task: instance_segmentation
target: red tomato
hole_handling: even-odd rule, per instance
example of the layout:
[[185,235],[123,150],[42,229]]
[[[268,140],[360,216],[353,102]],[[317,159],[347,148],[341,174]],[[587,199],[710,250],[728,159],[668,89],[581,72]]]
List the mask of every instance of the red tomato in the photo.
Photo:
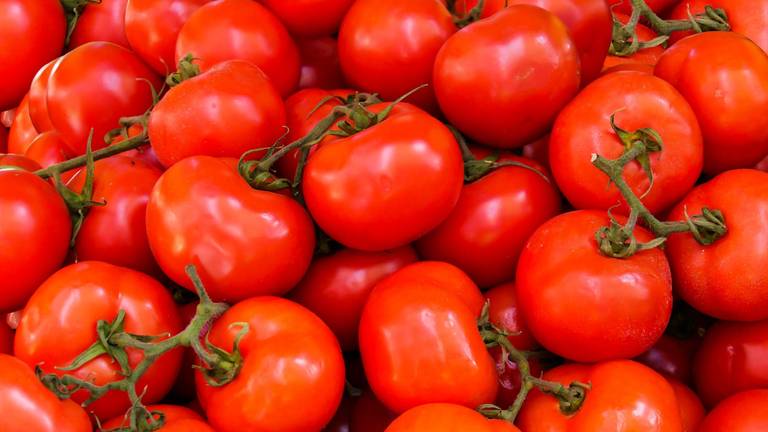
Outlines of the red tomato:
[[174,165],[163,174],[154,187],[147,209],[147,230],[150,247],[162,270],[177,283],[191,290],[193,286],[184,271],[186,265],[195,263],[210,296],[217,301],[239,301],[257,295],[284,294],[300,281],[306,271],[312,258],[314,243],[314,230],[310,219],[302,207],[295,201],[280,194],[252,189],[236,172],[231,162],[206,156],[188,158]]
[[692,370],[694,354],[699,346],[700,342],[699,338],[694,338],[683,340],[667,335],[663,335],[650,349],[634,359],[652,368],[658,372],[666,376],[672,377],[685,383],[691,382],[692,378]]
[[66,22],[63,9],[58,0],[1,0],[0,7],[4,12],[0,24],[0,74],[3,78],[3,84],[0,93],[0,110],[6,110],[18,105],[26,92],[36,72],[49,61],[60,55],[63,48],[66,29]]
[[587,432],[604,431],[627,432],[681,432],[682,428],[679,408],[674,391],[665,378],[645,366],[629,360],[620,360],[599,363],[592,365],[568,364],[557,367],[544,373],[544,379],[559,382],[566,386],[574,381],[592,384],[581,407],[574,415],[566,415],[560,411],[558,399],[535,388],[529,395],[517,420],[518,426],[526,432]]
[[176,42],[180,29],[194,11],[211,0],[128,0],[125,11],[125,35],[132,49],[159,74],[166,75],[176,70],[175,53]]
[[459,31],[447,41],[440,50],[435,61],[433,81],[439,105],[448,120],[464,133],[479,143],[502,148],[519,147],[545,134],[557,114],[577,92],[580,84],[580,68],[577,50],[564,24],[555,15],[540,8],[528,5],[514,5],[484,20],[479,21]]
[[704,140],[704,173],[716,174],[729,169],[753,166],[768,154],[768,119],[756,114],[768,110],[768,56],[756,45],[744,36],[729,32],[706,32],[681,40],[668,49],[660,59],[655,69],[655,74],[671,83],[689,101],[700,123]]
[[[677,0],[645,0],[645,3],[654,11],[658,14],[663,12],[676,3]],[[631,14],[632,9],[631,0],[611,0],[607,3],[609,3],[613,10],[627,14]]]
[[0,354],[0,405],[4,408],[6,415],[0,416],[0,429],[7,431],[62,432],[90,432],[92,428],[87,413],[71,400],[60,400],[40,383],[31,368],[18,359],[8,355]]
[[109,42],[90,42],[69,52],[53,67],[48,85],[48,107],[50,118],[56,130],[60,132],[70,153],[77,155],[84,154],[89,133],[94,128],[92,147],[95,150],[104,147],[107,143],[102,139],[107,132],[117,127],[120,117],[142,114],[152,103],[151,84],[156,90],[160,90],[160,82],[153,72],[133,53],[127,49]]
[[200,155],[238,157],[247,150],[258,148],[268,149],[284,132],[285,108],[278,92],[261,70],[248,62],[235,60],[220,63],[201,75],[185,81],[169,90],[152,111],[149,124],[149,137],[159,161],[167,167],[187,157]]
[[[705,6],[725,9],[732,31],[746,36],[761,47],[764,51],[768,51],[768,32],[764,24],[768,15],[768,1],[764,0],[681,0],[669,14],[669,19],[688,19],[688,10],[693,15],[705,12]],[[673,44],[684,37],[690,35],[691,31],[675,32],[670,35],[669,43]]]
[[[453,135],[442,123],[425,113],[406,104],[400,105],[382,122],[352,136],[323,144],[309,160],[304,173],[302,185],[307,207],[317,223],[330,237],[348,247],[368,251],[379,251],[396,248],[412,242],[440,224],[450,213],[459,198],[463,181],[463,168],[461,155]],[[371,109],[380,110],[383,104]]]
[[[440,48],[456,30],[451,14],[439,0],[414,1],[410,0],[359,0],[354,2],[342,23],[338,38],[341,67],[346,79],[354,88],[378,94],[385,100],[393,100],[421,85],[431,83],[435,58]],[[434,92],[430,87],[419,91],[408,99],[415,104],[434,113],[437,108]],[[403,37],[407,37],[407,43],[403,43]]]
[[381,403],[370,390],[365,390],[362,394],[355,402],[352,412],[349,432],[384,432],[396,416]]
[[270,79],[281,95],[286,96],[296,87],[299,78],[300,62],[298,49],[283,25],[272,13],[260,4],[251,0],[220,0],[205,4],[194,12],[180,30],[176,45],[176,63],[186,55],[192,54],[202,71],[206,71],[216,64],[226,60],[240,59],[249,61],[260,68]]
[[297,39],[296,42],[300,53],[301,63],[300,77],[298,89],[315,88],[332,89],[345,87],[344,78],[341,71],[336,38],[328,37],[308,39]]
[[40,132],[52,131],[54,128],[51,122],[47,104],[47,98],[48,84],[51,71],[60,58],[56,58],[44,66],[39,70],[32,80],[28,95],[28,105],[29,117],[35,129]]
[[32,123],[29,112],[28,96],[25,96],[16,110],[12,124],[9,131],[7,149],[9,153],[24,155],[34,139],[39,133]]
[[511,334],[507,337],[516,349],[520,350],[531,350],[538,347],[538,344],[532,336],[519,308],[518,302],[515,290],[515,284],[512,282],[499,285],[485,292],[484,295],[489,304],[489,315],[491,323]]
[[[211,427],[207,425],[202,417],[194,411],[185,407],[173,405],[148,405],[147,410],[161,412],[164,414],[164,426],[157,430],[157,432],[215,432]],[[110,430],[120,428],[126,428],[130,425],[124,415],[112,419],[101,425],[102,430]]]
[[682,426],[682,432],[697,432],[700,424],[704,418],[706,413],[703,405],[696,393],[684,384],[670,378],[669,382],[673,389],[679,406]]
[[[316,316],[302,306],[282,298],[261,296],[249,299],[236,304],[214,323],[209,336],[210,342],[219,347],[231,347],[240,329],[234,323],[249,323],[249,330],[239,345],[244,360],[239,375],[231,382],[219,388],[207,385],[201,374],[197,374],[198,395],[212,426],[219,432],[237,432],[249,430],[317,431],[330,421],[341,400],[344,387],[344,363],[338,343],[329,328]],[[301,407],[301,415],[285,415],[297,407]]]
[[[657,47],[645,48],[629,56],[618,56],[608,55],[605,59],[603,66],[603,71],[621,66],[630,65],[655,65],[664,52],[664,46],[655,46]],[[654,30],[642,24],[637,24],[635,31],[640,42],[647,42],[659,36]],[[622,13],[618,13],[614,12],[614,15],[621,23],[626,24],[629,20],[629,16]]]
[[554,185],[534,170],[545,171],[539,164],[526,158],[510,155],[502,155],[499,161],[513,161],[527,165],[533,169],[516,166],[508,166],[496,169],[478,180],[467,184],[463,187],[458,203],[446,220],[416,243],[420,255],[427,259],[449,262],[465,271],[482,287],[492,286],[513,279],[519,254],[528,238],[537,227],[560,212],[561,197]]
[[0,311],[10,312],[20,309],[43,281],[61,266],[68,252],[71,229],[70,217],[67,207],[51,185],[30,172],[19,170],[0,170],[0,214],[4,215],[0,226],[0,243],[6,246],[0,249],[0,278],[3,282],[0,297]]
[[768,411],[764,409],[768,401],[768,390],[761,389],[742,392],[730,397],[721,403],[706,416],[697,432],[753,432],[768,430]]
[[12,354],[13,350],[13,344],[14,332],[7,324],[3,319],[0,323],[0,354]]
[[15,154],[0,154],[0,170],[1,170],[7,167],[18,167],[23,169],[27,171],[33,172],[43,168],[39,164],[28,157]]
[[701,172],[704,157],[701,133],[695,114],[688,103],[670,84],[654,76],[637,72],[622,72],[607,75],[596,80],[586,88],[558,115],[549,142],[550,166],[560,189],[574,207],[586,209],[608,209],[621,203],[620,212],[627,214],[629,210],[616,185],[608,185],[608,176],[591,164],[591,154],[597,154],[608,159],[617,159],[627,149],[609,123],[613,114],[618,127],[630,132],[643,128],[653,128],[663,140],[662,151],[650,153],[650,163],[653,174],[653,188],[647,174],[638,162],[628,163],[623,172],[623,177],[638,197],[648,191],[642,201],[650,212],[657,214],[666,210],[677,202],[693,187]]
[[[81,379],[89,379],[99,385],[122,379],[119,365],[112,359],[104,355],[97,357],[74,371],[62,372],[56,368],[66,366],[96,341],[95,327],[98,320],[113,321],[121,309],[125,311],[125,331],[132,334],[149,335],[168,335],[178,333],[181,329],[178,311],[169,293],[159,282],[139,272],[96,261],[85,261],[65,267],[46,280],[34,294],[25,307],[15,338],[15,355],[30,365],[40,365],[46,373],[71,374]],[[181,360],[182,350],[173,350],[161,356],[138,382],[138,389],[147,390],[142,400],[146,403],[158,402],[168,392],[176,377]],[[125,413],[131,405],[125,392],[111,391],[87,408],[100,418],[111,418]],[[133,368],[142,360],[143,352],[128,348],[129,363]],[[87,399],[87,392],[83,390],[73,394],[73,400],[80,403]]]
[[371,291],[378,282],[403,267],[418,260],[412,248],[405,246],[395,250],[382,252],[362,252],[350,249],[343,250],[331,256],[318,258],[314,260],[307,273],[297,287],[291,291],[291,298],[311,310],[327,324],[338,338],[344,351],[353,351],[357,346],[357,332],[361,313]]
[[341,22],[354,0],[261,0],[280,20],[293,35],[304,37],[311,37],[328,36],[337,33]]
[[385,432],[483,432],[506,431],[512,432],[518,430],[513,426],[500,430],[498,423],[490,421],[476,411],[463,406],[449,403],[429,403],[412,408],[401,415],[387,428]]
[[78,18],[77,23],[71,36],[69,47],[74,48],[89,42],[111,42],[126,48],[130,48],[129,42],[126,37],[125,22],[126,6],[127,0],[101,0],[97,3],[91,3],[87,4]]
[[[65,161],[69,159],[66,146],[58,132],[52,131],[42,133],[35,138],[27,149],[25,155],[36,162],[43,168]],[[66,183],[79,171],[76,169],[61,173],[61,180]]]
[[[516,289],[519,307],[534,337],[547,349],[568,359],[581,362],[592,362],[636,356],[650,348],[661,336],[670,318],[672,303],[672,287],[669,265],[661,250],[653,249],[639,252],[627,259],[608,258],[599,251],[595,238],[596,230],[610,224],[606,212],[582,210],[557,216],[541,226],[531,237],[522,253],[518,264]],[[649,242],[654,237],[640,226],[634,230],[638,242]]]
[[701,312],[720,319],[747,321],[768,319],[768,250],[762,246],[761,241],[768,231],[768,220],[763,216],[768,210],[768,173],[745,169],[726,172],[695,188],[669,213],[668,220],[685,221],[685,214],[692,215],[700,214],[703,207],[722,210],[728,229],[727,235],[708,246],[701,245],[688,233],[671,235],[666,243],[666,250],[672,269],[676,291],[682,299]]

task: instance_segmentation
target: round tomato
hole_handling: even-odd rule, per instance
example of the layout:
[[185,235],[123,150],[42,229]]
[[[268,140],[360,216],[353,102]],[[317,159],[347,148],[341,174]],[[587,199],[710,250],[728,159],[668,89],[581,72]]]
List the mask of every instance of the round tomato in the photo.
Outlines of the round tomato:
[[449,403],[431,403],[418,406],[408,410],[401,415],[387,428],[385,432],[483,432],[518,431],[515,427],[510,425],[504,428],[496,422],[490,421],[476,411],[463,406]]
[[262,0],[265,5],[274,13],[293,35],[305,37],[329,36],[338,32],[341,21],[355,0]]
[[9,153],[22,155],[25,154],[32,142],[39,133],[32,123],[29,110],[28,96],[25,96],[16,111],[9,132],[7,149]]
[[28,95],[28,103],[29,117],[35,129],[40,132],[52,131],[54,128],[51,122],[47,104],[47,95],[49,78],[52,70],[59,58],[57,58],[44,66],[39,70],[32,80]]
[[697,432],[756,432],[768,429],[768,411],[764,409],[768,401],[768,389],[763,389],[742,392],[732,396],[719,404],[705,418]]
[[[211,427],[207,425],[202,417],[197,413],[191,409],[185,407],[173,405],[150,405],[146,407],[149,411],[163,413],[164,425],[156,432],[215,432]],[[101,425],[101,429],[107,431],[120,428],[127,428],[129,424],[125,416],[112,418],[112,419]]]
[[[603,66],[603,71],[621,66],[634,65],[655,65],[664,52],[664,46],[660,45],[654,47],[644,48],[629,56],[620,56],[608,55],[605,59]],[[636,34],[640,42],[648,42],[660,36],[655,31],[639,22],[635,29]],[[622,13],[614,12],[615,18],[624,25],[629,21],[630,17]]]
[[691,382],[693,362],[694,354],[699,346],[701,340],[697,337],[684,340],[665,334],[647,351],[634,359],[648,366],[660,373],[666,376],[674,378],[682,382],[687,383]]
[[[669,15],[669,19],[688,19],[688,13],[695,15],[705,12],[705,6],[710,6],[716,8],[722,8],[726,13],[732,31],[746,36],[764,50],[768,52],[768,29],[765,25],[765,18],[768,14],[768,1],[764,0],[683,0],[678,3]],[[693,34],[692,30],[684,32],[675,32],[670,35],[670,45],[686,36]]]
[[375,396],[370,390],[364,390],[361,395],[356,399],[351,415],[350,428],[349,432],[384,432],[391,422],[395,419],[396,415],[386,408]]
[[89,42],[94,42],[98,41],[109,42],[122,46],[126,48],[130,48],[129,42],[126,37],[125,22],[126,8],[127,0],[101,0],[98,2],[87,4],[79,16],[70,40],[69,47],[74,48]]
[[682,426],[682,432],[697,432],[700,424],[704,418],[706,412],[702,403],[696,393],[687,386],[674,379],[670,379],[669,382],[673,389],[679,406]]
[[296,42],[300,53],[301,63],[300,77],[298,88],[302,89],[313,88],[331,89],[340,88],[345,86],[344,79],[340,67],[340,62],[338,52],[338,45],[336,39],[329,37],[321,37],[323,38],[305,39],[297,39]]

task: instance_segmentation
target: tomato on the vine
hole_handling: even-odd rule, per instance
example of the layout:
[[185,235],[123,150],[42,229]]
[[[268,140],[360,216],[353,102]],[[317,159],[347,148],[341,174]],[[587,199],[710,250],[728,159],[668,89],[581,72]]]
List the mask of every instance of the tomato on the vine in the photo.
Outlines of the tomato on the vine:
[[127,48],[131,47],[126,37],[125,22],[127,0],[98,0],[100,1],[86,4],[83,10],[79,15],[76,25],[71,35],[69,46],[70,49],[75,48],[89,42],[110,42]]
[[[744,35],[761,47],[764,51],[768,50],[768,28],[765,24],[768,13],[768,1],[764,0],[681,0],[669,14],[668,19],[688,19],[689,13],[694,16],[705,12],[705,7],[721,8],[725,11],[731,31]],[[692,31],[677,31],[670,35],[669,43],[674,44],[679,40],[693,33]]]

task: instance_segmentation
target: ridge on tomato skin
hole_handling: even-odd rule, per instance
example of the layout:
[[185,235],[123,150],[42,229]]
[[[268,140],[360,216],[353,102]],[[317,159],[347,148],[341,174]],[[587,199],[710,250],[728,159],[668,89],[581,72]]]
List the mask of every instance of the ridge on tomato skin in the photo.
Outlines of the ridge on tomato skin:
[[13,115],[13,120],[9,130],[7,148],[8,153],[24,155],[32,142],[39,134],[32,122],[29,109],[29,95],[24,96],[24,97]]
[[705,418],[697,432],[753,432],[766,430],[768,426],[768,412],[764,409],[768,401],[768,389],[758,389],[738,393],[719,403]]
[[49,62],[39,70],[32,80],[28,94],[28,103],[29,117],[35,129],[40,132],[52,131],[54,128],[51,122],[47,104],[47,99],[48,83],[50,78],[50,74],[54,67],[61,57],[59,57]]

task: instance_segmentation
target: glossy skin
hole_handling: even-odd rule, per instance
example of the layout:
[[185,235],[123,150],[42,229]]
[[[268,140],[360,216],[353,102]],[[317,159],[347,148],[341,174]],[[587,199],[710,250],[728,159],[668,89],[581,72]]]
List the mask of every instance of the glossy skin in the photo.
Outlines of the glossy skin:
[[721,403],[707,415],[697,432],[754,432],[766,430],[768,426],[768,411],[765,410],[765,406],[768,401],[768,390],[762,389],[742,392],[727,399]]
[[130,48],[129,42],[126,36],[125,25],[125,16],[127,0],[101,0],[99,3],[87,4],[79,18],[71,37],[69,47],[74,48],[89,42],[98,41],[111,42],[126,48]]
[[291,198],[271,192],[254,190],[233,169],[234,162],[205,156],[186,158],[167,170],[154,187],[147,209],[147,231],[151,249],[162,270],[173,280],[188,289],[193,290],[193,286],[183,270],[187,264],[195,264],[209,294],[214,300],[232,302],[258,295],[283,294],[295,285],[303,276],[311,261],[314,247],[314,227],[304,209]]
[[[196,377],[199,398],[212,426],[219,432],[231,432],[249,430],[310,431],[320,430],[333,416],[341,400],[344,387],[344,363],[338,343],[330,330],[319,318],[303,307],[286,299],[274,297],[255,297],[236,304],[214,323],[209,336],[212,343],[221,347],[231,347],[240,328],[232,323],[247,322],[251,328],[239,345],[244,361],[240,374],[231,382],[221,387],[208,386],[199,372]],[[301,415],[284,415],[300,405],[302,411]]]
[[354,0],[263,0],[264,4],[274,13],[292,34],[301,37],[313,37],[328,36],[337,33],[341,22]]
[[[446,220],[434,230],[419,240],[416,245],[420,255],[427,259],[449,262],[464,270],[483,288],[514,279],[518,257],[528,238],[538,227],[560,211],[561,198],[554,184],[535,171],[517,166],[508,166],[496,169],[482,178],[463,187],[458,203]],[[509,155],[502,155],[500,161],[513,160],[545,173],[544,168],[530,159]]]
[[[622,65],[655,65],[664,52],[664,46],[658,46],[650,48],[645,48],[629,56],[616,56],[608,55],[605,59],[603,66],[603,71]],[[641,42],[646,42],[658,37],[658,33],[641,23],[636,26],[636,33]],[[629,21],[630,16],[622,13],[614,12],[614,16],[622,23],[625,24]]]
[[768,154],[768,119],[754,114],[768,109],[768,55],[746,37],[732,32],[706,32],[681,40],[668,49],[660,59],[654,73],[674,85],[690,104],[699,120],[703,134],[705,151],[704,172],[714,175],[729,169],[753,166]]
[[700,342],[700,338],[694,338],[683,340],[665,334],[646,352],[635,358],[635,360],[648,366],[665,376],[672,377],[682,382],[687,383],[691,382],[692,378],[692,371],[694,354],[699,346]]
[[28,95],[29,113],[29,117],[35,129],[40,132],[52,131],[54,128],[51,122],[47,104],[47,96],[49,77],[54,66],[58,59],[53,60],[41,68],[34,77],[31,83]]
[[0,169],[6,169],[9,167],[18,167],[24,169],[24,170],[33,172],[42,168],[38,163],[28,157],[15,154],[0,154]]
[[381,251],[402,246],[415,240],[434,228],[448,216],[458,200],[463,182],[462,158],[454,137],[443,124],[422,111],[398,105],[386,120],[350,137],[326,143],[318,149],[306,165],[302,185],[306,204],[315,221],[327,234],[347,247],[370,251]]
[[[454,403],[472,408],[494,401],[498,385],[494,361],[487,351],[477,329],[478,308],[474,304],[480,294],[476,287],[473,293],[455,284],[465,285],[462,281],[442,283],[436,281],[448,280],[440,274],[447,264],[437,262],[432,269],[421,267],[421,277],[411,269],[419,263],[403,269],[378,284],[370,296],[363,311],[359,329],[359,344],[363,362],[371,388],[379,400],[393,412],[401,413],[419,405],[436,402]],[[465,292],[472,297],[457,295],[456,291]],[[404,277],[400,272],[411,273]]]
[[247,62],[235,60],[218,64],[203,74],[185,81],[169,90],[152,111],[149,124],[149,137],[156,155],[166,168],[187,157],[201,155],[239,158],[241,154],[250,149],[270,147],[284,132],[285,108],[280,95],[267,77],[259,68]]
[[227,60],[239,59],[248,61],[259,67],[271,80],[281,95],[286,96],[294,89],[298,82],[300,65],[298,50],[284,26],[273,14],[258,2],[250,0],[221,0],[208,3],[196,10],[181,28],[176,44],[175,55],[176,63],[190,52],[203,72],[218,63]]
[[695,392],[685,385],[674,379],[670,379],[669,382],[673,389],[677,400],[680,412],[682,428],[682,432],[697,432],[700,424],[704,418],[706,413],[705,409],[701,401]]
[[[439,0],[414,1],[410,0],[359,0],[354,3],[345,17],[339,32],[339,55],[344,76],[351,86],[364,91],[377,93],[385,100],[393,100],[423,84],[431,84],[435,58],[440,48],[456,30],[451,15]],[[432,85],[408,98],[410,102],[433,112],[437,107]]]
[[7,149],[9,153],[24,155],[36,136],[39,134],[32,123],[29,112],[29,108],[28,97],[24,97],[14,115],[12,124],[9,131]]
[[479,432],[516,431],[516,427],[512,426],[505,429],[496,424],[492,423],[476,411],[462,406],[448,403],[430,403],[413,408],[402,414],[387,428],[385,432]]
[[[672,286],[669,265],[661,250],[655,249],[640,252],[627,259],[617,259],[604,256],[598,250],[595,233],[600,227],[609,225],[609,217],[603,211],[573,211],[556,217],[541,226],[531,237],[521,255],[517,273],[516,290],[519,306],[534,337],[547,349],[568,359],[581,362],[590,362],[633,357],[649,349],[662,334],[670,318],[672,302]],[[634,233],[639,242],[649,241],[654,237],[641,227],[636,227]],[[620,223],[624,223],[623,218],[617,218]]]
[[[724,9],[728,17],[728,21],[733,32],[744,35],[761,47],[764,51],[768,50],[768,31],[764,24],[768,18],[768,1],[762,0],[683,0],[678,3],[669,15],[669,19],[687,19],[688,9],[694,15],[704,12],[705,6],[710,6]],[[670,35],[670,43],[673,43],[692,33],[688,32],[675,32]]]
[[530,393],[517,420],[518,427],[527,432],[682,432],[682,427],[679,409],[674,391],[665,378],[645,366],[629,360],[620,360],[599,363],[592,365],[567,364],[545,372],[544,379],[559,382],[566,386],[575,381],[590,383],[592,387],[579,410],[573,416],[566,416],[560,412],[557,399],[536,389]]
[[685,221],[685,210],[690,215],[700,214],[702,207],[722,210],[729,232],[709,247],[701,245],[689,234],[675,234],[669,237],[666,250],[672,269],[675,285],[676,294],[700,312],[724,320],[753,321],[768,318],[768,250],[761,246],[768,238],[768,221],[763,216],[768,210],[768,173],[747,169],[728,171],[695,188],[669,213],[668,220]]
[[[600,78],[588,86],[558,115],[549,142],[550,165],[559,188],[574,207],[585,209],[609,209],[622,202],[618,212],[628,214],[629,210],[616,185],[608,185],[608,176],[592,165],[591,154],[597,154],[608,159],[618,159],[626,148],[610,125],[610,116],[615,114],[615,125],[630,132],[649,126],[662,137],[663,149],[650,155],[650,162],[653,173],[653,186],[642,201],[652,213],[659,214],[679,201],[693,186],[701,173],[704,155],[702,138],[697,119],[689,104],[671,85],[658,77],[638,72],[617,72]],[[623,177],[638,197],[644,194],[652,183],[638,162],[632,162],[624,168]]]
[[341,71],[336,38],[328,37],[308,39],[297,39],[296,43],[300,53],[301,63],[300,77],[298,89],[316,88],[329,89],[341,88],[345,86],[344,78]]
[[405,246],[395,250],[382,252],[362,252],[350,249],[345,249],[333,255],[315,259],[304,277],[297,287],[290,292],[291,299],[311,310],[326,323],[338,338],[343,350],[350,351],[357,347],[357,331],[361,313],[370,293],[379,281],[407,265],[417,261],[417,256],[411,247]]
[[141,114],[152,104],[152,94],[149,84],[160,90],[160,82],[156,75],[133,53],[127,49],[109,42],[91,42],[74,49],[64,56],[52,70],[48,85],[48,108],[51,120],[56,130],[60,132],[69,152],[74,155],[84,154],[90,129],[94,129],[92,148],[96,150],[107,146],[102,137],[109,131],[119,126],[118,121],[121,117]]
[[[176,334],[182,329],[177,308],[169,292],[157,281],[139,272],[95,261],[85,261],[62,268],[43,283],[28,302],[16,333],[14,347],[16,356],[31,366],[40,364],[45,373],[65,373],[55,368],[66,366],[96,341],[95,327],[98,320],[113,321],[121,309],[126,311],[125,331],[133,334],[148,335]],[[173,350],[161,356],[138,382],[138,388],[147,387],[143,402],[148,403],[158,402],[166,394],[174,382],[181,360],[182,350]],[[100,385],[121,379],[120,367],[110,358],[103,354],[70,373],[81,379],[90,379]],[[100,418],[111,418],[125,413],[131,404],[124,392],[111,391],[88,407]],[[134,368],[144,356],[140,351],[128,349],[129,364]],[[83,402],[87,397],[87,391],[79,391],[72,397],[75,402]]]
[[[173,405],[150,405],[146,408],[151,411],[158,411],[164,413],[164,425],[159,429],[156,430],[159,432],[215,432],[212,428],[205,423],[204,419],[197,413],[191,409],[185,407]],[[130,426],[125,416],[119,416],[108,421],[102,425],[102,430],[108,430]]]
[[0,74],[3,78],[3,85],[0,91],[0,110],[10,109],[17,105],[29,88],[30,83],[38,70],[48,62],[60,54],[64,46],[66,23],[63,8],[57,0],[30,1],[26,0],[1,0],[0,9],[5,11],[0,22],[0,40],[2,44],[0,51]]
[[3,281],[0,299],[0,311],[10,312],[20,309],[43,281],[61,266],[68,251],[71,226],[69,212],[64,202],[50,184],[31,173],[20,170],[0,170],[0,212],[3,216],[3,222],[0,226],[0,242],[6,246],[0,250],[0,277]]
[[387,409],[375,396],[370,390],[364,390],[361,396],[356,399],[351,415],[350,426],[350,432],[384,432],[389,425],[397,416]]

